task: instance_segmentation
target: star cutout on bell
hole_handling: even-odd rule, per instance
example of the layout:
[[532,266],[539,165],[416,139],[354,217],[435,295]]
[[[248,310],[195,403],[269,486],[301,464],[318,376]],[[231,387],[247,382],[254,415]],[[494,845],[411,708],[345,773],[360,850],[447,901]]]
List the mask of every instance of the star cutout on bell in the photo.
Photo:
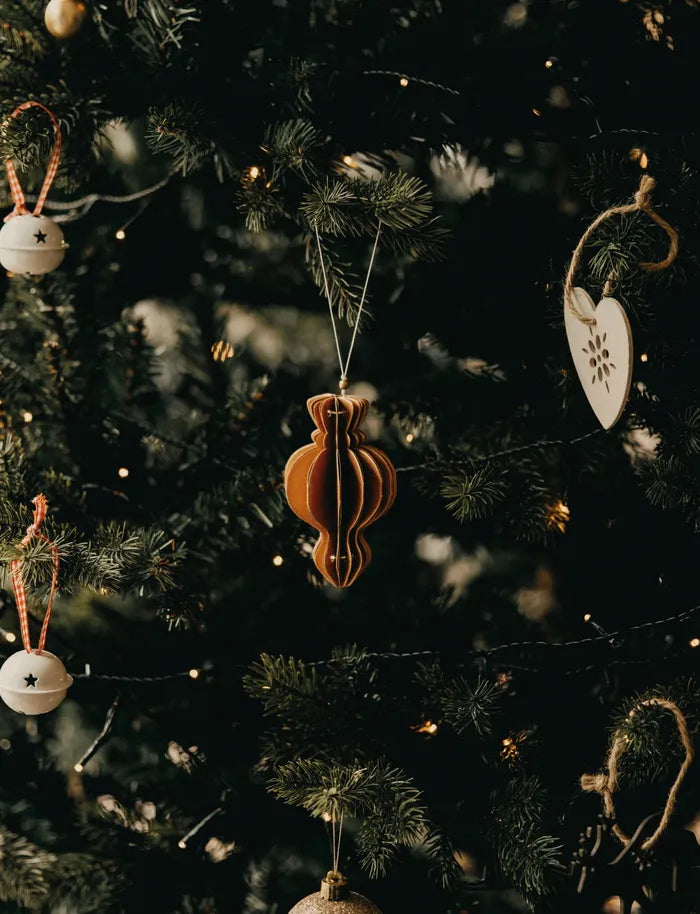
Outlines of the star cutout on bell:
[[26,684],[27,682],[27,687],[36,687],[36,683],[39,679],[30,673],[28,676],[24,677]]
[[39,229],[34,235],[37,240],[36,242],[37,244],[41,243],[46,244],[47,234],[43,232]]

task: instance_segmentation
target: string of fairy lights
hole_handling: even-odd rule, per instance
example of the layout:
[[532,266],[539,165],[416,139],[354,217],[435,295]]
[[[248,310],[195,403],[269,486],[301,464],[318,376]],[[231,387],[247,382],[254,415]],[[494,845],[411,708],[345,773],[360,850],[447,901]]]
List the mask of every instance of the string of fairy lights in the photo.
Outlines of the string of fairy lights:
[[[632,634],[687,623],[696,617],[700,605],[678,613],[609,633],[587,612],[582,619],[597,633],[593,636],[560,642],[539,640],[509,642],[491,647],[460,652],[460,662],[491,661],[519,672],[539,672],[541,667],[519,665],[511,659],[497,660],[502,655],[543,649],[558,654],[566,649],[585,648],[606,643],[613,649],[620,648]],[[47,202],[46,207],[56,212],[55,222],[71,222],[83,218],[98,203],[123,204],[142,202],[136,212],[115,230],[114,237],[118,242],[125,242],[129,226],[142,215],[153,195],[170,184],[176,173],[172,172],[162,179],[138,192],[123,195],[91,194],[72,201]],[[446,460],[441,466],[434,462],[397,467],[398,472],[439,472],[450,466],[478,464],[538,450],[573,446],[605,433],[602,428],[568,440],[554,439],[530,442],[485,455]],[[191,666],[184,670],[158,675],[142,676],[92,672],[90,663],[86,663],[83,671],[71,674],[76,680],[139,685],[153,685],[180,680],[193,682],[200,679],[203,667]],[[101,730],[73,767],[79,774],[110,737],[121,701],[119,694],[109,706]],[[376,69],[364,71],[363,75],[385,77],[396,80],[401,90],[413,85],[430,88],[458,98],[460,91],[436,82],[396,71]],[[382,661],[418,661],[439,657],[439,651],[422,650],[405,652],[363,652],[361,658]],[[610,666],[632,665],[658,661],[659,657],[636,659],[606,656],[599,662],[560,671],[566,676],[574,676],[598,669],[601,663]],[[224,812],[224,806],[219,805],[200,819],[176,843],[184,851],[189,842],[210,821]],[[518,753],[518,745],[527,737],[523,732],[503,737],[501,757],[510,762]],[[222,362],[234,357],[233,347],[224,339],[212,345],[212,359]],[[688,640],[688,648],[667,655],[667,659],[675,659],[700,646],[700,637],[694,636]],[[430,737],[437,735],[438,723],[426,721],[414,729]],[[244,170],[244,180],[256,181],[263,173],[261,166],[253,165]],[[149,436],[188,450],[192,445],[161,436],[148,429]],[[647,154],[638,148],[632,152],[641,169],[648,166]],[[308,666],[323,667],[348,660],[343,658],[312,661]],[[648,135],[652,132],[621,128],[605,133]],[[16,641],[16,634],[0,627],[0,637],[10,644]],[[127,479],[130,472],[128,467],[120,466],[116,472],[120,479]],[[284,556],[275,553],[271,561],[276,568],[284,564]],[[341,160],[348,168],[356,165],[353,156],[345,155]],[[589,139],[600,138],[603,131],[594,114],[597,130]],[[555,58],[545,59],[544,66],[549,69],[555,67]],[[25,412],[23,418],[27,424],[33,420],[32,413]],[[540,116],[542,112],[533,106],[533,115]],[[645,363],[649,358],[644,352],[639,358]],[[211,685],[214,677],[207,677]]]
[[[459,653],[458,660],[460,664],[490,661],[497,667],[506,668],[509,672],[540,673],[543,666],[526,665],[508,656],[498,660],[499,655],[530,652],[535,649],[559,654],[564,650],[594,647],[606,643],[616,651],[633,635],[689,622],[700,612],[700,604],[664,618],[649,621],[608,633],[589,613],[584,614],[583,621],[592,626],[596,635],[564,641],[535,640],[506,642],[489,648],[468,650]],[[75,680],[105,682],[124,685],[150,685],[182,680],[196,681],[200,679],[203,667],[199,666],[165,674],[144,676],[96,673],[87,662],[82,671],[71,674]],[[577,676],[604,667],[630,666],[681,659],[690,650],[700,649],[700,636],[691,636],[687,648],[670,653],[663,657],[632,658],[619,656],[602,655],[597,662],[558,671],[565,677]],[[109,739],[121,700],[118,694],[108,708],[102,728],[74,766],[75,773],[82,773],[88,763]],[[363,660],[419,662],[442,657],[442,652],[431,650],[402,652],[363,652],[359,657]],[[218,806],[213,812],[209,813],[178,841],[178,847],[185,849],[189,840],[211,819],[224,810]],[[310,668],[320,668],[348,662],[348,658],[337,657],[308,662]],[[436,736],[438,725],[432,721],[425,721],[414,729],[429,736]],[[503,740],[503,751],[508,757],[517,750],[517,741],[510,735]],[[0,628],[0,634],[9,643],[16,641],[16,634]],[[216,680],[210,675],[207,680],[210,685]],[[213,667],[208,663],[207,672],[213,672]]]
[[[601,645],[605,641],[612,649],[619,649],[629,637],[635,634],[685,623],[693,619],[700,610],[699,605],[673,615],[638,624],[609,633],[587,612],[583,620],[595,630],[596,635],[561,642],[540,640],[507,642],[490,648],[460,652],[460,663],[495,660],[495,665],[507,668],[505,683],[512,673],[540,673],[543,667],[513,662],[512,658],[497,660],[498,655],[516,652],[528,652],[534,649],[552,650],[559,654],[562,650]],[[154,676],[138,676],[94,673],[88,663],[83,671],[72,673],[74,679],[86,681],[92,680],[123,684],[159,684],[175,680],[199,680],[202,671],[200,667]],[[661,658],[657,656],[644,658],[610,657],[608,653],[597,662],[560,671],[564,677],[577,676],[605,667],[631,666],[675,660],[687,653],[687,648]],[[82,774],[89,762],[109,739],[121,701],[121,696],[117,695],[109,706],[101,729],[73,767],[75,773]],[[442,657],[439,651],[421,650],[405,652],[363,652],[358,659],[384,661],[422,661]],[[528,737],[524,731],[502,737],[501,758],[511,764],[517,759],[520,745]],[[224,805],[219,805],[194,824],[177,842],[178,849],[185,850],[190,840],[197,835],[206,824],[225,811]],[[430,739],[438,734],[440,724],[431,720],[426,720],[411,728]],[[348,662],[348,658],[338,657],[308,663],[309,667],[319,668]],[[0,628],[0,634],[10,643],[16,640],[15,634]],[[700,647],[700,637],[694,636],[689,639],[688,648],[696,649]]]

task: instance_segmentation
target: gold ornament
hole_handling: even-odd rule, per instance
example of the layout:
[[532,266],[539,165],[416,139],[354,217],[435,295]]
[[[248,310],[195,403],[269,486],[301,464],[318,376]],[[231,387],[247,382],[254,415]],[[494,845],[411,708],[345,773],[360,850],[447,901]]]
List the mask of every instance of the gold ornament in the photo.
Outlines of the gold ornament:
[[44,20],[47,30],[55,37],[62,39],[73,37],[80,30],[88,12],[86,4],[77,0],[50,0],[45,10]]
[[374,903],[360,894],[350,891],[348,882],[340,872],[330,871],[322,881],[320,891],[306,897],[297,903],[288,914],[382,914]]

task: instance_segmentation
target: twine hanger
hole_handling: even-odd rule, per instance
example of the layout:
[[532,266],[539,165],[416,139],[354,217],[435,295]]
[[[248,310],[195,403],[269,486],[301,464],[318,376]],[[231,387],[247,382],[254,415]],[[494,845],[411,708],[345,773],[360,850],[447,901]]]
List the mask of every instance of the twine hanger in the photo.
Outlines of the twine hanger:
[[[675,780],[669,791],[662,817],[655,831],[641,846],[642,850],[648,850],[657,843],[667,828],[675,811],[677,798],[681,785],[693,761],[694,751],[685,716],[676,703],[670,700],[661,698],[651,698],[640,701],[639,707],[657,706],[666,709],[675,716],[679,737],[685,751],[685,756]],[[619,730],[613,740],[606,763],[607,772],[590,775],[586,774],[582,775],[580,781],[582,790],[599,793],[603,798],[605,813],[612,818],[616,817],[613,796],[618,787],[618,761],[629,744]],[[627,845],[632,841],[615,821],[612,830],[623,845]],[[639,708],[631,710],[630,716],[634,715]]]
[[[644,174],[641,178],[639,187],[634,196],[633,203],[612,207],[599,214],[582,235],[573,253],[564,285],[564,297],[565,305],[583,324],[592,325],[596,323],[595,319],[587,317],[577,309],[573,295],[575,274],[580,264],[584,247],[599,226],[611,216],[639,212],[645,213],[666,232],[669,239],[669,248],[667,256],[659,262],[643,262],[639,264],[640,268],[650,272],[657,272],[665,269],[671,265],[677,256],[679,245],[678,232],[652,208],[651,195],[656,183],[654,177]],[[608,294],[613,277],[611,275],[606,283],[604,294]]]
[[[54,598],[57,590],[60,561],[60,556],[58,548],[46,535],[39,531],[47,512],[48,503],[46,498],[42,493],[33,498],[34,509],[33,522],[26,530],[26,534],[18,546],[19,550],[25,548],[34,536],[50,544],[53,567],[51,583],[47,607],[40,633],[38,644],[35,652],[40,653],[44,650]],[[12,586],[15,596],[20,624],[22,642],[27,653],[32,653],[28,616],[26,590],[22,572],[23,559],[15,559],[10,562],[10,573]]]
[[62,135],[58,121],[54,114],[44,105],[35,101],[27,101],[16,108],[3,123],[3,129],[7,127],[9,121],[31,107],[38,107],[47,114],[53,125],[55,140],[44,180],[33,211],[31,214],[26,205],[26,198],[15,169],[13,162],[10,158],[6,159],[5,163],[11,195],[15,205],[13,211],[5,217],[5,222],[17,215],[40,215],[44,206],[50,188],[56,176],[60,160],[62,145]]
[[376,254],[381,230],[381,221],[379,221],[368,268],[355,321],[346,359],[343,362],[335,316],[333,309],[318,228],[314,225],[316,239],[324,283],[324,290],[328,305],[339,364],[340,373],[339,387],[342,393],[348,386],[348,372],[366,296],[368,285]]

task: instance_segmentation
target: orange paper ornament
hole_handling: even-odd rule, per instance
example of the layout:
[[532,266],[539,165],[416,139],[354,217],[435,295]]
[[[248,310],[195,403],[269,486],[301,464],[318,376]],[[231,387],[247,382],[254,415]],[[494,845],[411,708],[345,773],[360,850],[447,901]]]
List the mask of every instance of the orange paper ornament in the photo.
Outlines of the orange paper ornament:
[[371,561],[371,550],[364,536],[364,529],[385,514],[395,499],[397,483],[396,472],[388,457],[379,449],[363,444],[365,437],[358,427],[365,417],[369,405],[366,399],[345,395],[324,394],[308,399],[307,407],[318,429],[312,433],[312,444],[300,448],[289,458],[284,472],[285,491],[290,507],[303,520],[317,529],[320,535],[313,552],[314,564],[326,580],[337,587],[349,587]]

